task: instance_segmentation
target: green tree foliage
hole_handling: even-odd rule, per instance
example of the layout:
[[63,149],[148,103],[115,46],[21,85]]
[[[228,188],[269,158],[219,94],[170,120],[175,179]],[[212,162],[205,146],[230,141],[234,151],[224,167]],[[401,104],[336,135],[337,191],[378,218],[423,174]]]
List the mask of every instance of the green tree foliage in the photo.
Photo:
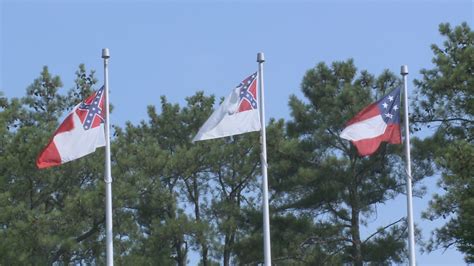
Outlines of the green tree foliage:
[[[319,250],[319,259],[303,253],[300,258],[305,261],[305,254],[311,263],[329,264],[343,262],[361,265],[366,262],[384,264],[404,262],[405,258],[405,227],[401,218],[395,225],[377,231],[366,239],[361,237],[361,226],[368,224],[376,213],[378,204],[382,204],[392,199],[404,191],[406,178],[402,159],[400,155],[402,149],[401,145],[382,145],[374,156],[360,158],[353,147],[349,142],[339,138],[339,134],[347,121],[363,108],[400,84],[399,80],[391,73],[386,71],[376,78],[365,71],[361,72],[359,76],[352,60],[342,62],[335,62],[331,66],[321,63],[306,73],[302,83],[302,90],[307,101],[300,100],[295,96],[290,96],[291,119],[287,124],[287,135],[275,139],[281,143],[270,143],[272,153],[270,168],[274,193],[274,208],[280,212],[289,212],[300,215],[312,215],[314,223],[322,229],[314,231],[302,245],[314,247],[309,252],[322,246],[324,250]],[[425,174],[422,167],[415,173],[416,178]],[[330,228],[332,234],[327,236],[322,228]]]
[[2,108],[2,109],[6,107],[8,103],[8,101],[6,97],[4,97],[4,95],[2,91],[0,91],[0,108]]
[[210,216],[217,229],[217,239],[220,247],[216,247],[222,255],[224,265],[230,265],[231,261],[231,257],[235,254],[235,245],[240,237],[239,232],[241,226],[239,222],[243,217],[242,208],[256,208],[260,210],[260,203],[254,203],[255,194],[259,192],[259,187],[256,182],[260,171],[259,149],[257,133],[250,133],[244,135],[236,136],[216,141],[209,153],[213,161],[211,162],[212,181],[214,185],[210,196],[212,197],[211,204]]
[[430,203],[429,209],[424,213],[424,217],[431,220],[443,218],[447,223],[436,231],[428,246],[428,250],[433,250],[440,247],[447,248],[454,245],[465,254],[466,262],[474,262],[474,195],[474,150],[473,146],[474,128],[474,33],[467,24],[467,22],[453,28],[448,24],[440,24],[439,33],[446,38],[442,46],[432,45],[434,68],[421,70],[422,78],[414,81],[418,89],[414,110],[413,120],[417,122],[418,129],[427,128],[434,128],[434,134],[426,139],[420,146],[418,150],[426,155],[428,159],[432,160],[441,174],[441,178],[438,184],[444,190],[445,194],[436,194]]
[[[188,99],[185,107],[170,103],[162,96],[159,114],[153,105],[148,108],[148,120],[135,125],[127,123],[124,128],[115,126],[112,141],[113,211],[115,258],[117,263],[125,265],[137,264],[186,265],[189,261],[190,249],[201,252],[201,265],[215,265],[220,261],[225,265],[230,265],[235,255],[235,246],[242,232],[239,221],[243,219],[241,208],[255,205],[253,199],[257,193],[256,178],[259,172],[257,133],[218,140],[191,143],[191,139],[211,113],[215,99],[200,92]],[[59,77],[51,75],[46,67],[28,89],[26,97],[8,100],[2,96],[0,119],[1,126],[0,205],[3,210],[0,214],[1,254],[0,264],[59,264],[82,263],[103,264],[105,256],[103,158],[103,150],[66,164],[40,171],[34,165],[36,157],[47,142],[66,112],[97,89],[93,70],[89,74],[81,64],[76,74],[75,85],[71,90],[61,92],[62,84]]]
[[[126,263],[134,261],[149,263],[156,261],[186,265],[187,255],[191,249],[200,251],[201,256],[200,265],[214,265],[221,259],[223,265],[230,265],[234,252],[234,246],[238,238],[239,228],[240,209],[252,200],[246,198],[246,191],[255,189],[255,176],[258,168],[257,139],[255,134],[202,142],[192,143],[191,139],[212,111],[214,97],[206,97],[201,91],[192,96],[186,99],[187,103],[185,107],[169,103],[164,96],[161,100],[161,112],[158,113],[153,105],[148,108],[149,120],[136,126],[128,123],[124,131],[116,126],[116,136],[113,150],[117,180],[114,186],[116,190],[129,194],[122,204],[119,199],[118,206],[123,206],[123,210],[134,215],[132,219],[139,226],[135,228],[124,227],[119,230],[130,243],[121,253],[121,259]],[[129,232],[137,232],[133,236]]]
[[208,209],[209,203],[206,197],[210,188],[209,183],[209,176],[207,172],[208,167],[205,160],[208,147],[196,145],[190,142],[192,138],[211,111],[214,101],[214,97],[207,97],[201,92],[197,92],[193,97],[186,98],[187,106],[181,108],[177,105],[170,105],[163,96],[162,99],[162,112],[161,119],[152,119],[163,123],[167,123],[173,126],[172,130],[165,130],[155,136],[165,140],[168,149],[171,153],[169,164],[169,173],[177,183],[175,193],[179,194],[178,198],[184,208],[190,213],[189,218],[192,223],[192,234],[190,237],[190,242],[196,250],[201,250],[201,265],[210,265],[213,261],[209,253],[211,249],[210,245],[213,239],[213,233],[209,225],[209,219],[206,213]]
[[[169,156],[166,151],[153,144],[157,141],[150,127],[144,123],[135,127],[128,122],[125,129],[115,128],[115,139],[112,151],[113,158],[114,196],[114,233],[120,236],[119,247],[116,251],[120,261],[125,265],[134,264],[151,264],[155,261],[160,261],[164,265],[184,265],[186,258],[186,250],[181,246],[184,233],[180,229],[187,226],[187,219],[182,213],[178,214],[176,197],[173,193],[173,181],[165,177],[166,165]],[[174,252],[176,257],[171,257]]]
[[[134,214],[133,221],[139,226],[133,230],[126,227],[122,229],[124,236],[131,232],[138,232],[132,236],[128,236],[132,245],[131,250],[125,249],[122,252],[125,262],[139,261],[148,264],[158,261],[168,264],[186,265],[188,253],[191,247],[201,248],[204,266],[209,261],[207,252],[209,248],[208,221],[202,210],[204,203],[202,198],[206,192],[207,186],[202,159],[204,151],[191,143],[192,134],[197,131],[196,117],[204,117],[200,112],[208,112],[212,109],[213,98],[204,97],[201,93],[187,99],[188,107],[181,108],[176,104],[169,103],[165,97],[161,97],[161,113],[157,114],[155,106],[148,106],[149,121],[142,121],[137,127],[128,122],[124,131],[116,126],[116,136],[114,154],[117,164],[117,189],[125,191],[131,195],[124,198],[124,211]],[[194,216],[187,213],[185,208],[188,203],[192,204]]]
[[[190,261],[190,252],[199,252],[199,265],[253,265],[263,262],[263,243],[261,201],[261,174],[259,136],[257,132],[219,139],[191,143],[193,136],[213,111],[215,97],[199,92],[187,98],[184,106],[170,103],[162,96],[159,108],[148,106],[148,119],[135,125],[129,122],[122,127],[114,126],[112,144],[113,208],[115,262],[121,265],[187,265]],[[399,79],[388,70],[376,77],[366,71],[358,72],[352,60],[327,64],[321,63],[306,73],[301,86],[305,99],[290,96],[291,120],[270,121],[267,127],[267,140],[269,169],[272,253],[273,261],[280,265],[387,265],[406,261],[406,225],[403,217],[365,235],[362,229],[376,218],[377,208],[404,192],[406,179],[401,145],[382,145],[373,156],[360,158],[351,143],[338,137],[345,123],[364,107],[400,84]],[[0,265],[86,264],[103,265],[105,260],[103,149],[78,160],[56,167],[39,171],[34,165],[35,159],[67,112],[97,88],[95,74],[80,64],[73,88],[64,91],[60,78],[50,74],[46,67],[27,89],[26,97],[9,99],[0,94]],[[466,256],[466,261],[473,261],[473,219],[474,215],[472,122],[473,100],[473,33],[465,23],[452,30],[447,23],[439,28],[447,40],[442,48],[433,45],[435,68],[422,71],[423,78],[417,82],[419,93],[413,116],[419,130],[425,126],[435,127],[435,134],[422,141],[414,138],[413,171],[414,182],[433,174],[434,164],[442,175],[440,185],[447,193],[435,196],[425,216],[431,220],[446,216],[447,224],[436,231],[428,249],[455,244]]]
[[[62,167],[40,171],[35,168],[35,159],[58,125],[59,118],[77,98],[67,98],[57,93],[62,86],[59,77],[51,75],[45,66],[40,75],[27,90],[27,96],[21,99],[12,99],[1,113],[2,131],[2,142],[0,174],[0,204],[2,208],[0,219],[2,239],[0,246],[2,264],[50,264],[56,262],[70,263],[80,261],[90,261],[89,258],[99,256],[103,249],[100,241],[104,216],[101,206],[102,199],[99,181],[103,168],[98,159],[102,154],[99,152],[82,160],[75,161]],[[92,73],[89,77],[94,79]]]

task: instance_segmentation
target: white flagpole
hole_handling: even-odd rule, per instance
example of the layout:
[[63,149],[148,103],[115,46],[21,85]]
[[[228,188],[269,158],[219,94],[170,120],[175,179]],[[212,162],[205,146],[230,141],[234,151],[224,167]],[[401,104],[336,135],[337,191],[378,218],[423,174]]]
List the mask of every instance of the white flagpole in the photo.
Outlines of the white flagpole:
[[109,99],[108,76],[108,60],[110,57],[108,48],[104,48],[102,51],[102,57],[104,60],[104,79],[105,101],[105,108],[106,112],[105,121],[105,138],[106,142],[105,151],[105,176],[104,178],[106,190],[106,244],[107,262],[107,266],[113,266],[113,245],[112,222],[112,179],[111,175],[110,142],[110,132]]
[[264,104],[264,91],[263,72],[264,54],[261,52],[257,54],[258,70],[259,94],[259,108],[261,127],[261,162],[263,180],[262,184],[263,198],[263,222],[264,244],[264,256],[265,266],[271,266],[271,255],[270,232],[269,211],[268,188],[267,163],[266,140],[266,136]]
[[408,111],[408,96],[407,81],[408,69],[407,65],[401,65],[401,75],[403,76],[404,90],[404,117],[405,139],[406,165],[407,181],[406,179],[407,187],[406,185],[407,193],[407,213],[409,241],[409,266],[416,266],[415,250],[414,229],[413,213],[412,192],[412,185],[411,166],[410,139]]

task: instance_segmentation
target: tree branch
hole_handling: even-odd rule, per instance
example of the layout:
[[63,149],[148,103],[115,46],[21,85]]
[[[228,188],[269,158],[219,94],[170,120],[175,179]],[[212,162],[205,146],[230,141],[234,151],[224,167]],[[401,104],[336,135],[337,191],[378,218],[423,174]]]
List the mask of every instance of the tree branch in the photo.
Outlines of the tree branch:
[[404,218],[400,218],[400,219],[382,228],[378,230],[372,234],[366,239],[362,242],[364,244],[373,237],[378,234],[384,231],[388,228],[404,220]]
[[444,122],[459,121],[471,123],[474,123],[474,121],[472,120],[467,119],[463,118],[448,118],[444,119],[433,119],[415,120],[414,120],[410,122],[417,123],[422,123],[439,122]]

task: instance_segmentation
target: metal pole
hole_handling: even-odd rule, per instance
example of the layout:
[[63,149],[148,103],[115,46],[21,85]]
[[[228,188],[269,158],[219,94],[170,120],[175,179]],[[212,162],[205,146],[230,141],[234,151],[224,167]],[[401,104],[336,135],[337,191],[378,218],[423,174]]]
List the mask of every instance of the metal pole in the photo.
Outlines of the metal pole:
[[407,81],[408,69],[407,65],[401,65],[401,75],[403,76],[404,90],[404,117],[405,139],[406,165],[407,181],[406,180],[407,186],[406,185],[407,193],[407,211],[409,242],[409,266],[416,266],[415,250],[414,229],[413,213],[412,192],[412,185],[411,166],[410,139],[408,111],[408,96]]
[[265,114],[264,109],[264,91],[263,72],[264,54],[261,52],[257,54],[258,70],[259,94],[259,108],[261,128],[261,162],[263,181],[262,187],[263,195],[263,222],[264,244],[264,256],[265,266],[271,266],[271,255],[270,232],[269,211],[268,188],[267,163],[266,140]]
[[105,138],[106,142],[105,151],[105,177],[104,177],[106,192],[106,242],[107,264],[109,266],[113,266],[113,244],[112,221],[112,179],[111,175],[110,142],[110,133],[109,99],[108,76],[108,60],[110,57],[108,48],[104,48],[102,51],[102,57],[104,60],[104,76],[105,98],[105,108],[106,112],[105,121]]

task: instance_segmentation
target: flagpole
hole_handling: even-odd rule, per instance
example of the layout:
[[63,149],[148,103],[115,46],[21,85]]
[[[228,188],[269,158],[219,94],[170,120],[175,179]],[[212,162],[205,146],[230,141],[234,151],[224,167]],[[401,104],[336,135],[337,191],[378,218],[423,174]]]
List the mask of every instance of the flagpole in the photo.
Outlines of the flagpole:
[[406,184],[407,182],[407,211],[409,242],[409,266],[416,266],[415,250],[414,229],[413,214],[412,191],[412,185],[411,164],[410,139],[408,111],[408,96],[407,81],[408,69],[407,65],[401,65],[401,75],[403,76],[404,92],[403,91],[404,97],[404,117],[405,139],[406,167],[407,179]]
[[259,103],[261,130],[261,164],[263,180],[262,188],[263,192],[263,222],[264,244],[264,256],[265,266],[271,266],[271,255],[270,232],[269,211],[268,188],[267,163],[266,140],[265,114],[264,109],[264,93],[263,70],[263,63],[265,62],[264,55],[261,51],[257,54],[258,70],[259,94]]
[[106,142],[105,151],[105,177],[104,177],[106,192],[106,244],[107,262],[107,266],[113,266],[113,245],[112,222],[112,179],[111,175],[110,142],[110,132],[109,99],[108,76],[108,59],[110,58],[109,49],[105,47],[102,51],[102,57],[104,60],[104,72],[105,106],[106,113],[105,118],[105,138]]

